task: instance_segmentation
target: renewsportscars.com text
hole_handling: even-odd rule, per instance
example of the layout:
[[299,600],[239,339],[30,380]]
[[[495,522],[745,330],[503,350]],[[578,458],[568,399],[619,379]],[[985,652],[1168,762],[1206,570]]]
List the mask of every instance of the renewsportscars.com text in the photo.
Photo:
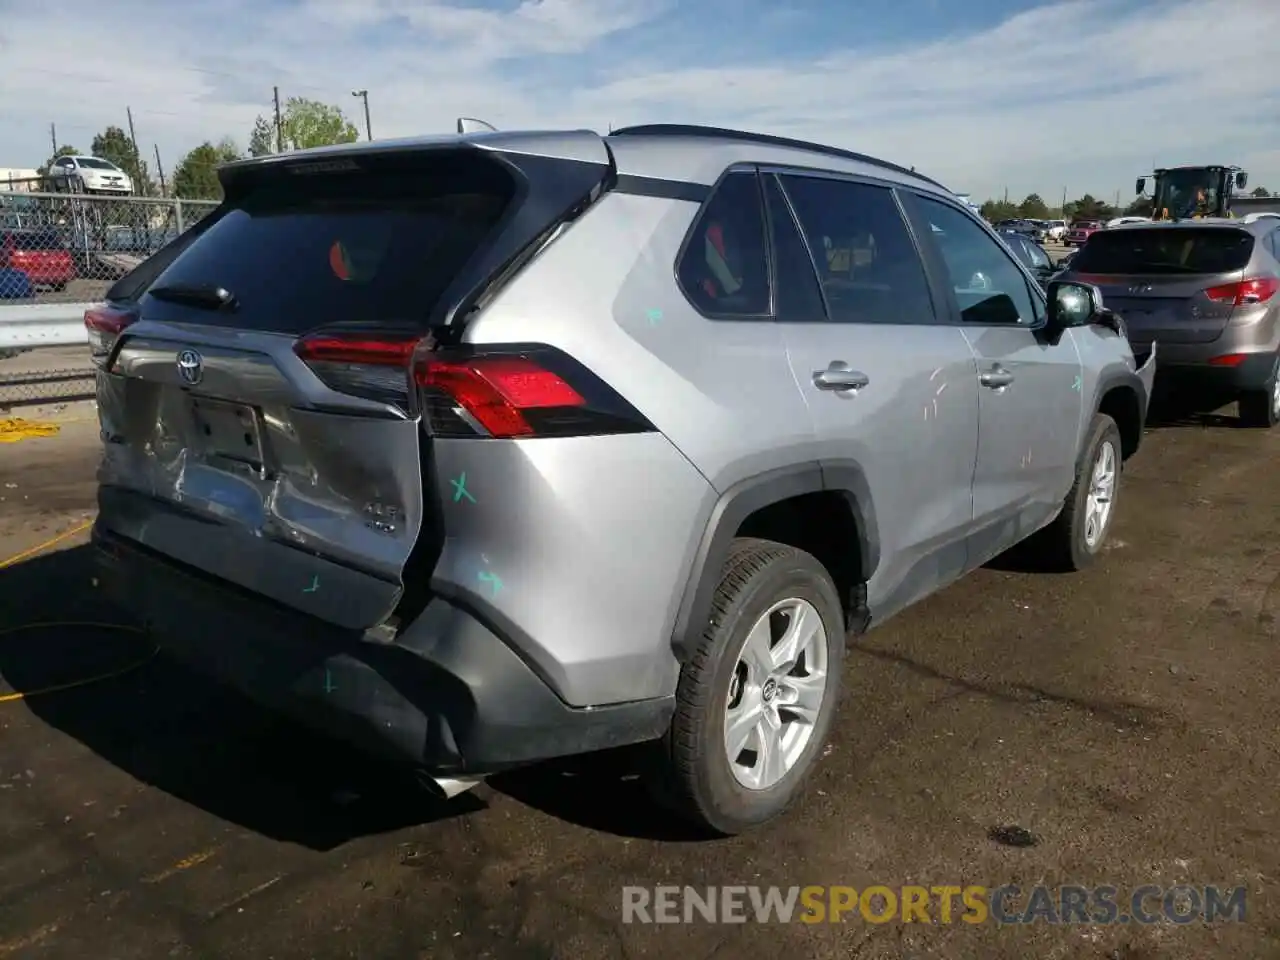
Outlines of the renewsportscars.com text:
[[899,886],[874,885],[859,889],[849,886],[760,887],[756,886],[693,887],[689,886],[624,887],[622,893],[623,923],[837,923],[862,921],[873,924],[895,922],[995,924],[1086,924],[1091,925],[1214,922],[1244,922],[1246,913],[1245,887],[1144,885],[1125,891],[1113,886],[1035,886],[1024,889],[1011,884],[993,888],[971,885]]

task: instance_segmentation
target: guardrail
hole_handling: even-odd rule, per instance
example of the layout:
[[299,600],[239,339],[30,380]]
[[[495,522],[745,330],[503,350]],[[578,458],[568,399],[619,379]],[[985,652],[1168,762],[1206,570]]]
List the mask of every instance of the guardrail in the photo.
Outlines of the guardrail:
[[87,333],[83,320],[84,312],[93,304],[89,303],[54,303],[50,304],[26,304],[15,306],[0,306],[0,349],[28,348],[51,346],[72,346],[87,343]]

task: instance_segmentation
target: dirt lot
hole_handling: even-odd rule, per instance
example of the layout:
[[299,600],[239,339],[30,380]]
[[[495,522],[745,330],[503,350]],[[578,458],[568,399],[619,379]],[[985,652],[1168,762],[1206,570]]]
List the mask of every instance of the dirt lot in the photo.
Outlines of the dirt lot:
[[[1280,956],[1277,756],[1280,674],[1280,487],[1274,481],[1280,435],[1238,430],[1229,417],[1204,416],[1153,429],[1125,477],[1112,548],[1095,570],[1073,577],[1028,573],[1007,562],[981,571],[862,639],[847,659],[846,698],[831,750],[804,800],[779,824],[731,842],[695,842],[644,802],[625,754],[543,767],[495,780],[447,807],[430,802],[390,772],[277,722],[162,659],[88,688],[0,703],[0,958],[276,957],[281,958],[730,958],[752,955],[827,958],[1260,958]],[[1245,923],[1141,926],[845,925],[622,925],[621,886],[740,884],[1036,884],[1245,884],[1249,898]],[[16,553],[91,515],[95,428],[73,407],[62,435],[0,446],[0,558]],[[147,655],[145,637],[91,624],[0,635],[0,695],[107,671]],[[124,622],[94,599],[81,536],[0,573],[0,623]],[[1028,828],[1039,842],[1023,849],[993,842],[990,829],[1008,823]]]

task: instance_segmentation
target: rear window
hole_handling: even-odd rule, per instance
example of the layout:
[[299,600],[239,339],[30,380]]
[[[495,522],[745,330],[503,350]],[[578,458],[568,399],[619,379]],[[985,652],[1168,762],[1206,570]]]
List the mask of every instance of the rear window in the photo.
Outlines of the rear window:
[[23,232],[15,232],[8,235],[8,246],[17,250],[40,251],[59,250],[65,248],[57,234],[53,232],[37,231]]
[[204,310],[149,294],[143,298],[144,314],[155,319],[186,319],[214,325],[297,334],[331,323],[415,324],[423,322],[444,292],[491,235],[515,195],[516,183],[505,167],[470,150],[403,159],[361,158],[362,169],[300,175],[267,169],[256,186],[251,183],[149,286],[150,292],[166,287],[224,288],[236,298],[239,307],[231,311]]
[[1073,271],[1105,275],[1201,273],[1224,273],[1243,269],[1251,257],[1254,241],[1251,235],[1241,230],[1209,228],[1139,229],[1104,231],[1094,235],[1073,261]]

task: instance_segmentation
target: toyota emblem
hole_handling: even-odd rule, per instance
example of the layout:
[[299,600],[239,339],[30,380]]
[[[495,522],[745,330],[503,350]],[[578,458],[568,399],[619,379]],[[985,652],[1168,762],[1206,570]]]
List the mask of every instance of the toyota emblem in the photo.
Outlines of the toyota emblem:
[[203,362],[199,353],[189,349],[180,352],[177,357],[177,365],[179,374],[183,381],[190,385],[196,385],[201,381],[203,373]]

